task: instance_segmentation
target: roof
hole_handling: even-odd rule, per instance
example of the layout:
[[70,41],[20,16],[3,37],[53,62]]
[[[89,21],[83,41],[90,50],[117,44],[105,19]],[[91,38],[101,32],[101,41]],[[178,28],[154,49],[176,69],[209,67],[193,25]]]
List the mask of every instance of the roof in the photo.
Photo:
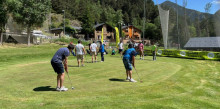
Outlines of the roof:
[[122,26],[122,29],[125,29],[131,26],[132,27],[137,30],[141,32],[143,32],[141,30],[132,25],[128,25],[130,26]]
[[96,28],[105,24],[106,23],[102,23],[94,25],[94,28]]
[[82,28],[83,27],[73,26],[71,27],[74,28],[76,30],[81,30]]
[[128,27],[129,26],[122,26],[122,29],[124,29]]
[[50,31],[57,30],[63,30],[63,28],[54,28],[50,29]]
[[194,38],[190,38],[189,40],[184,47],[185,48],[220,48],[220,37],[196,37]]
[[97,27],[103,26],[101,25],[106,25],[112,28],[112,29],[116,29],[115,28],[106,23],[99,23],[101,24],[97,24],[93,26],[96,30]]

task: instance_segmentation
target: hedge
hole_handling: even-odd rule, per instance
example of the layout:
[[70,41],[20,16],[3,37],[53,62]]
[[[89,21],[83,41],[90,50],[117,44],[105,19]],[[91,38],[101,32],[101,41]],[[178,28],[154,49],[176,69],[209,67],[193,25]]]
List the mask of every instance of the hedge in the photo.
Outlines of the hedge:
[[[202,51],[198,51],[182,50],[175,50],[165,49],[167,50],[163,49],[159,49],[157,52],[157,56],[173,57],[180,58],[184,58],[199,59],[215,60],[220,60],[220,52],[216,52]],[[144,54],[148,55],[152,55],[152,50],[146,50],[145,49]]]

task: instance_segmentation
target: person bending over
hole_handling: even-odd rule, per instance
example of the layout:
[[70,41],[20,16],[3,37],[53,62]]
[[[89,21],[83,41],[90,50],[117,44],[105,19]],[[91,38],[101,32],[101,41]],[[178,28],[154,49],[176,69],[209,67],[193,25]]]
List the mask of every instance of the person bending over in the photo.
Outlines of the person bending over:
[[68,65],[67,65],[68,63],[67,62],[68,58],[67,58],[72,50],[74,49],[74,45],[70,44],[69,44],[67,48],[66,47],[62,48],[59,49],[55,54],[51,60],[51,64],[54,70],[57,74],[57,85],[56,90],[59,91],[66,91],[69,89],[67,88],[66,88],[63,86],[65,73],[64,72],[64,68],[65,70],[68,74]]
[[126,71],[126,76],[127,76],[126,80],[129,80],[131,82],[138,82],[136,81],[132,78],[132,64],[135,69],[135,57],[137,53],[136,52],[134,48],[133,49],[133,44],[129,44],[128,47],[128,49],[127,50],[123,52],[123,61]]

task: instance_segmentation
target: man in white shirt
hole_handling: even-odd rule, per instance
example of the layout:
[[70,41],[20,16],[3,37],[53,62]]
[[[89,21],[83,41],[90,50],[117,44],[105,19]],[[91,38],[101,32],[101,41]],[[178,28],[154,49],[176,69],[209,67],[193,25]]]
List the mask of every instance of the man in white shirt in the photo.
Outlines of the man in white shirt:
[[82,45],[80,40],[79,39],[78,43],[75,48],[76,58],[77,56],[78,68],[80,65],[79,64],[81,59],[81,66],[84,66],[84,60],[83,62],[84,58],[83,55],[87,55],[84,53],[86,53],[83,45]]
[[123,46],[122,39],[118,45],[119,52],[121,56],[122,59]]
[[96,56],[97,57],[96,53],[97,55],[97,44],[96,46],[95,41],[93,41],[93,42],[90,46],[91,53],[92,57],[92,64],[94,61],[93,60],[95,55],[95,63],[97,61],[96,58],[97,60]]

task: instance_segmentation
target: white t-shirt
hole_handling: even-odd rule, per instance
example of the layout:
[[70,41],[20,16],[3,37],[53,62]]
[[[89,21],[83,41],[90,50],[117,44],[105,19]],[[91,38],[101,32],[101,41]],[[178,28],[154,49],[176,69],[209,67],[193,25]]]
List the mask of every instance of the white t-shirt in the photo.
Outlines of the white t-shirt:
[[138,45],[138,43],[136,43],[135,42],[134,47],[137,47]]
[[90,46],[92,52],[96,52],[97,45],[94,43],[93,42]]
[[123,49],[123,43],[119,43],[119,49]]
[[83,55],[84,54],[83,50],[84,46],[80,43],[81,44],[77,44],[76,47],[76,55]]

